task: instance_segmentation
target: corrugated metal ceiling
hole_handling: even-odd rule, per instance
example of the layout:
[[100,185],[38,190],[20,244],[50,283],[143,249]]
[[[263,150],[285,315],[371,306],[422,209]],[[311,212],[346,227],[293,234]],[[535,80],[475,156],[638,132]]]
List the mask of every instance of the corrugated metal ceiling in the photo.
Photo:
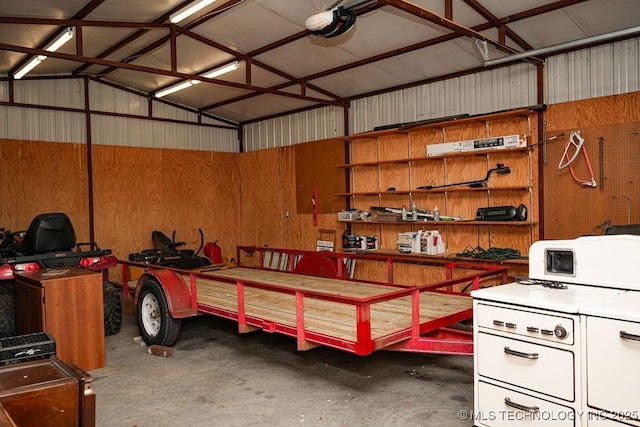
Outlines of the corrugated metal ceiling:
[[[169,15],[195,0],[31,0],[0,3],[0,72],[10,76],[43,48],[66,26],[76,28],[75,43],[68,43],[28,74],[28,78],[61,74],[86,75],[150,94],[164,88],[238,59],[242,62],[238,70],[167,96],[167,100],[188,106],[234,123],[243,123],[322,105],[346,106],[349,100],[394,88],[405,87],[432,79],[483,69],[484,59],[471,36],[487,40],[489,60],[517,52],[552,46],[633,27],[640,23],[638,0],[529,0],[525,1],[481,0],[347,0],[330,4],[315,0],[220,0],[177,25],[169,23]],[[354,27],[336,38],[324,38],[311,34],[303,25],[308,17],[337,3],[356,12],[358,16]]]

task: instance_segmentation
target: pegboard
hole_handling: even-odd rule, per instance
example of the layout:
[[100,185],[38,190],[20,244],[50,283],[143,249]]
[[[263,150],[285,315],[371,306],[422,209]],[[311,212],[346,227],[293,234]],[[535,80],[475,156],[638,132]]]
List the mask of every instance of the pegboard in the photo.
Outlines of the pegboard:
[[[554,132],[555,136],[564,132],[563,136],[542,146],[544,161],[542,166],[544,187],[544,239],[572,239],[583,235],[602,234],[598,225],[608,222],[613,225],[632,224],[640,224],[640,122],[629,123],[580,129],[570,129]],[[592,167],[596,188],[582,185],[572,177],[570,167],[559,169],[559,164],[572,131],[579,131],[584,140],[584,146]],[[591,177],[582,151],[571,165],[577,179],[583,181],[591,181]]]

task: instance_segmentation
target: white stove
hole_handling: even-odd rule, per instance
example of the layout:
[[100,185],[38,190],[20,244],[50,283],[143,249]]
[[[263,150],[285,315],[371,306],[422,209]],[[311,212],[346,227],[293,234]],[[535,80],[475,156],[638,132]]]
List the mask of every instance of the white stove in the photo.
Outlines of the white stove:
[[573,240],[537,241],[530,248],[529,277],[510,284],[473,291],[474,305],[475,372],[474,384],[475,426],[549,425],[558,426],[605,427],[640,426],[640,371],[637,367],[640,355],[640,236],[613,235],[609,236],[586,236]]

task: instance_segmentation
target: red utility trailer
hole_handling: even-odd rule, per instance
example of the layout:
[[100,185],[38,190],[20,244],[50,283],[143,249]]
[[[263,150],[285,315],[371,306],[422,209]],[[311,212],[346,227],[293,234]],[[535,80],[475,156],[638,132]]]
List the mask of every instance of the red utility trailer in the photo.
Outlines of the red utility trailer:
[[[472,355],[474,350],[471,332],[451,326],[472,318],[472,301],[468,293],[452,292],[453,286],[462,284],[471,289],[479,288],[481,282],[506,283],[507,277],[506,268],[434,258],[415,257],[398,254],[350,254],[251,247],[238,247],[238,267],[208,271],[190,271],[123,261],[123,290],[126,295],[134,294],[141,334],[147,344],[172,346],[179,337],[181,319],[203,314],[210,314],[236,321],[240,333],[260,330],[296,337],[299,351],[322,345],[365,356],[381,349],[430,353]],[[444,269],[445,280],[419,285],[404,285],[393,282],[394,265],[399,263],[418,263]],[[359,259],[384,262],[387,266],[387,280],[383,282],[352,280],[347,272],[349,263]],[[145,267],[145,271],[137,281],[128,281],[129,266]],[[253,267],[243,266],[247,254],[258,260]],[[279,261],[273,262],[276,253]]]

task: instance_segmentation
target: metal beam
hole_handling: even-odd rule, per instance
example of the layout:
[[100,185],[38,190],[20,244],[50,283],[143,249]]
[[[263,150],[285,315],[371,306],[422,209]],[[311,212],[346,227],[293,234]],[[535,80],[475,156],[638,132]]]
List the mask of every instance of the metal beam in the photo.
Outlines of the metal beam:
[[482,40],[505,52],[512,53],[517,51],[488,37],[479,32],[464,26],[444,17],[421,6],[405,0],[378,0],[381,2],[396,8],[450,30],[458,35],[465,36]]
[[68,54],[57,52],[51,52],[40,49],[17,46],[8,44],[0,43],[0,50],[4,50],[25,53],[33,55],[45,55],[49,57],[110,67],[114,67],[136,71],[162,75],[188,80],[198,80],[204,82],[262,93],[275,95],[303,100],[322,104],[344,106],[345,102],[299,95],[267,88],[233,82],[224,80],[207,78],[199,75],[193,75],[156,68],[137,65],[128,63]]

